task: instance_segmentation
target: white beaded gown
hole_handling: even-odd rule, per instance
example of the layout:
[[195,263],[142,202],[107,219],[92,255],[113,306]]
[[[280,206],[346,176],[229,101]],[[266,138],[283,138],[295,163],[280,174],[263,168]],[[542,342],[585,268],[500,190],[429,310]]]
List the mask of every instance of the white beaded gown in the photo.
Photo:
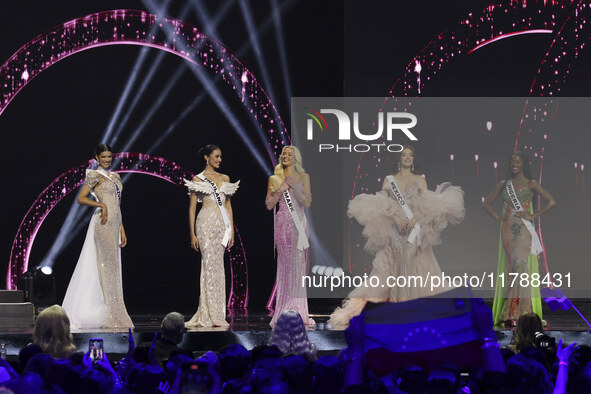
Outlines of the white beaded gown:
[[96,208],[91,220],[84,245],[64,298],[63,305],[70,319],[72,328],[121,328],[134,327],[126,309],[123,297],[120,246],[120,239],[122,218],[120,208],[121,193],[123,188],[119,174],[99,169],[100,170],[87,170],[85,183],[90,187],[91,191],[98,201],[106,205],[108,212],[108,221],[102,225],[100,217],[102,209]]
[[[226,321],[226,299],[224,265],[224,256],[225,248],[222,244],[225,228],[220,209],[216,202],[212,186],[205,182],[184,181],[191,193],[197,193],[199,200],[203,203],[196,220],[196,233],[202,258],[200,280],[200,292],[198,310],[190,320],[186,323],[186,327],[228,327],[229,325]],[[233,195],[237,190],[240,181],[234,183],[224,182],[219,187],[222,203],[222,208],[225,209],[226,198]]]

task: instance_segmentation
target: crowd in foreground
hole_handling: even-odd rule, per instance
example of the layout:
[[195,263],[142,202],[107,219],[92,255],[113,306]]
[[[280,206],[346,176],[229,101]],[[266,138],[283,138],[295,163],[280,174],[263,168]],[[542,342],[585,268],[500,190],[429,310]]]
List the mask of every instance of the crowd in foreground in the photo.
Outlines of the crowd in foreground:
[[345,335],[348,347],[333,355],[318,356],[314,344],[309,341],[302,319],[296,312],[286,311],[279,318],[268,343],[249,350],[239,344],[232,344],[218,352],[210,351],[194,359],[190,350],[180,348],[185,330],[183,315],[173,312],[162,320],[161,334],[149,344],[134,345],[133,336],[129,334],[129,352],[119,361],[113,364],[105,353],[93,361],[90,352],[78,352],[73,345],[68,316],[57,304],[41,312],[36,321],[32,343],[20,350],[17,366],[0,359],[0,393],[317,393],[591,393],[591,348],[573,344],[566,346],[543,333],[541,320],[534,313],[521,316],[514,335],[514,342],[510,348],[500,348],[493,329],[491,310],[478,298],[472,302],[474,323],[481,339],[482,367],[468,369],[444,364],[433,370],[426,370],[417,365],[408,365],[391,374],[378,377],[367,366],[364,355],[366,334],[363,314],[352,319]]

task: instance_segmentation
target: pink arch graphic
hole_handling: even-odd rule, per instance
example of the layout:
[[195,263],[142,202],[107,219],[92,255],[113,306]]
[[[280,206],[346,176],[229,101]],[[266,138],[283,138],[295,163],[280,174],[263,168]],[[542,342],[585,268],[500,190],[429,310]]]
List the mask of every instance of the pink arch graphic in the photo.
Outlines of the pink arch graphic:
[[[71,192],[81,186],[84,181],[86,169],[96,164],[95,160],[90,160],[68,170],[55,179],[36,199],[23,219],[13,242],[7,273],[6,282],[7,289],[14,289],[19,277],[27,270],[30,253],[36,236],[45,218],[58,203]],[[114,155],[116,166],[113,170],[119,173],[135,173],[153,176],[183,187],[183,179],[192,179],[194,174],[190,171],[167,159],[140,153],[123,152]],[[245,308],[248,303],[248,271],[245,253],[237,227],[236,232],[239,240],[231,250],[230,256],[232,281],[228,305],[229,308]]]
[[[66,22],[38,36],[27,43],[8,59],[0,68],[0,116],[16,95],[33,79],[43,71],[59,61],[79,52],[97,47],[120,44],[147,46],[166,51],[181,57],[203,68],[209,73],[218,77],[227,85],[233,89],[264,132],[267,142],[267,150],[273,163],[283,145],[283,141],[289,141],[289,135],[275,107],[255,77],[246,66],[242,64],[228,48],[221,43],[207,36],[196,27],[181,20],[154,15],[144,11],[130,10],[112,10],[89,15]],[[169,40],[165,39],[170,35],[174,36]]]

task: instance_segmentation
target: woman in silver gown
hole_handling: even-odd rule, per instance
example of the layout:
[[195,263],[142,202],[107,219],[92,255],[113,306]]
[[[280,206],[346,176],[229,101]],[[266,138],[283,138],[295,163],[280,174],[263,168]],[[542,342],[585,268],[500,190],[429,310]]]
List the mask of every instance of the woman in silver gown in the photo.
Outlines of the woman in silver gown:
[[[186,327],[228,327],[226,320],[226,301],[224,263],[224,251],[232,247],[234,243],[234,235],[233,216],[230,198],[238,189],[239,181],[231,184],[229,176],[217,172],[222,160],[221,150],[216,145],[210,144],[200,149],[199,154],[205,161],[204,171],[194,177],[192,181],[184,180],[190,194],[189,223],[190,227],[191,247],[197,251],[201,250],[202,259],[201,266],[199,306],[197,311],[191,319],[186,323]],[[198,201],[203,204],[196,218]]]
[[[127,328],[134,326],[127,312],[123,297],[120,248],[125,247],[127,242],[120,209],[121,194],[123,188],[119,174],[109,171],[113,157],[112,148],[102,143],[95,150],[95,158],[98,163],[97,170],[87,169],[85,182],[77,198],[77,203],[96,208],[91,220],[84,245],[63,302],[63,306],[69,317],[73,328]],[[92,194],[94,199],[88,197]]]

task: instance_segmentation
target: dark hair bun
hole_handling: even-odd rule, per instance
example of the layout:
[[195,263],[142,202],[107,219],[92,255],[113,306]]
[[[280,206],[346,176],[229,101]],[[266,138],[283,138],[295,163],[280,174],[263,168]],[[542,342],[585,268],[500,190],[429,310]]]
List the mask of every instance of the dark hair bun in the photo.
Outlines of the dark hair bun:
[[112,148],[109,145],[105,144],[99,144],[96,148],[93,155],[98,156],[102,153],[107,151],[112,152],[113,152]]
[[212,144],[209,144],[205,146],[201,148],[200,148],[198,152],[199,156],[208,156],[214,151],[219,149],[220,148],[216,145]]

